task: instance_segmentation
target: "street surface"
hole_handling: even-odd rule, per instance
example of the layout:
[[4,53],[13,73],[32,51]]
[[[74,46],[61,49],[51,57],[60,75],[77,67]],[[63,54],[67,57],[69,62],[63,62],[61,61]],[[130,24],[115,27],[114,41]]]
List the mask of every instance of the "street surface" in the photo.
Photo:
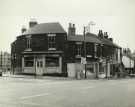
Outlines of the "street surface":
[[135,107],[135,79],[129,79],[109,80],[66,80],[44,79],[24,78],[23,78],[22,78],[0,77],[0,107]]

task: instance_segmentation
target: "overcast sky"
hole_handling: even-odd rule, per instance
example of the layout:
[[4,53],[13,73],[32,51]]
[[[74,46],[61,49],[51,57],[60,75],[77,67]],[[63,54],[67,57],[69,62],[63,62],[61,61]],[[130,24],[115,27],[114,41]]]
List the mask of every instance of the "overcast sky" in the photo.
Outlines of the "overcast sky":
[[91,28],[91,32],[97,34],[99,29],[103,29],[103,31],[108,32],[109,36],[113,38],[114,38],[114,42],[121,46],[125,48],[129,47],[132,51],[135,49],[135,0],[0,0],[0,50],[6,51],[10,52],[10,44],[15,40],[17,36],[21,34],[21,28],[24,24],[28,29],[28,23],[31,18],[35,18],[38,22],[39,23],[54,22],[60,22],[66,31],[67,31],[69,21],[70,22],[75,23],[77,31],[77,33],[82,33],[83,31],[83,26],[85,26],[91,21],[93,21],[97,24]]

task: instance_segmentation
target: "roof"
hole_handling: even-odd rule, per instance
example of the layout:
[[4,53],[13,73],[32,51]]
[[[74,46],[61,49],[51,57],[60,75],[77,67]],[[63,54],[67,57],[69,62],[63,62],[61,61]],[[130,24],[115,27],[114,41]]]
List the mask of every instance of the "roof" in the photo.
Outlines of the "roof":
[[[87,33],[85,37],[85,41],[88,42],[94,43],[103,44],[111,46],[118,48],[122,48],[121,47],[109,40],[104,38],[101,38],[96,35],[91,33]],[[74,36],[67,36],[67,40],[70,41],[84,41],[84,36],[82,35],[76,35]]]
[[38,24],[31,28],[27,30],[27,31],[23,33],[23,35],[34,34],[39,34],[52,33],[66,33],[66,32],[60,24],[61,23],[55,22],[53,23],[44,23]]
[[112,46],[117,48],[121,48],[121,47],[109,40],[104,38],[100,38],[100,40],[102,40],[105,45],[107,45]]
[[99,39],[97,38],[95,34],[89,33],[90,34],[86,34],[85,38],[84,37],[83,35],[67,36],[67,40],[70,41],[81,41],[82,42],[83,40],[84,42],[84,38],[86,43],[87,42],[95,43],[102,44],[104,43]]

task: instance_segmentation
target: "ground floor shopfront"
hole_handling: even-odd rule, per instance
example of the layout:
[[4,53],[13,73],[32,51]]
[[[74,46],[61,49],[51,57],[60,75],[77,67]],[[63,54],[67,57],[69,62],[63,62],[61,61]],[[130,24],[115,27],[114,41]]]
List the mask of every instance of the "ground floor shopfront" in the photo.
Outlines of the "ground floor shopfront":
[[62,58],[61,54],[63,53],[57,52],[53,53],[27,53],[23,54],[22,61],[22,71],[21,73],[27,74],[31,74],[42,75],[47,74],[58,73],[58,74],[62,73]]

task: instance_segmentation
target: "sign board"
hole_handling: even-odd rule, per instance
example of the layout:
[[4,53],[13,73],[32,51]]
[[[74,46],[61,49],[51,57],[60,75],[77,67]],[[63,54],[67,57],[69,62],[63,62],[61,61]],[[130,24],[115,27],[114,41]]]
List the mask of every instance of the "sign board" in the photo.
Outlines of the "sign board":
[[87,62],[85,57],[81,57],[81,64],[87,64]]

